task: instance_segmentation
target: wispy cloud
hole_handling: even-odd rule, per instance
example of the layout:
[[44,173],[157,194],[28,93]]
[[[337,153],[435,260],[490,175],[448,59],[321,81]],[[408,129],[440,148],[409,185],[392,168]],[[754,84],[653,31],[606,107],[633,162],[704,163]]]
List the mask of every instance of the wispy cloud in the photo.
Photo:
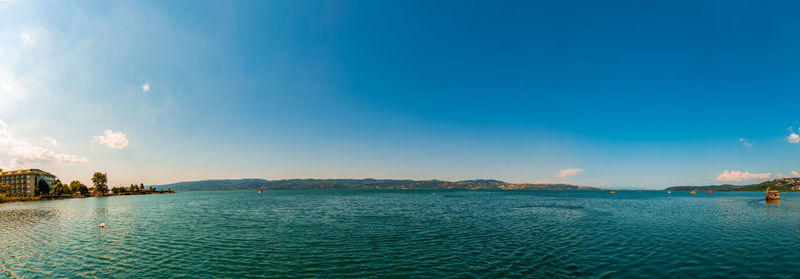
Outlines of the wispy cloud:
[[16,139],[11,134],[8,129],[8,125],[4,122],[0,120],[0,157],[4,157],[10,159],[9,167],[14,168],[21,168],[36,164],[52,163],[62,165],[88,162],[88,157],[71,154],[60,153]]
[[800,173],[796,171],[791,171],[789,175],[779,174],[781,173],[776,174],[776,177],[781,178],[798,177],[800,177]]
[[558,172],[560,173],[557,174],[557,178],[561,179],[565,179],[579,174],[583,172],[583,170],[579,168],[567,168],[569,169],[564,169]]
[[26,33],[22,33],[21,35],[20,33],[20,38],[24,46],[33,46],[37,43],[36,42],[31,35],[32,34]]
[[29,79],[18,74],[14,72],[4,69],[0,66],[0,94],[3,98],[3,102],[0,102],[0,109],[3,104],[12,104],[13,102],[23,98],[28,94],[26,88],[26,84]]
[[716,180],[724,182],[736,182],[748,180],[759,179],[767,179],[771,177],[771,173],[767,172],[768,173],[751,173],[747,171],[743,172],[739,171],[732,171],[726,170],[717,176]]
[[108,147],[115,149],[123,149],[129,145],[129,141],[124,133],[120,132],[115,132],[111,130],[106,130],[103,135],[98,136],[94,136],[92,142],[105,145]]
[[800,125],[800,121],[796,122],[795,122],[791,125],[786,128],[788,132],[792,132],[794,129],[794,127],[798,125],[799,123]]
[[743,138],[739,138],[738,141],[745,147],[749,148],[753,146],[753,143],[747,139]]
[[12,2],[19,2],[19,0],[0,0],[0,9],[5,9],[9,8]]
[[58,146],[60,145],[58,141],[51,137],[47,136],[42,138],[46,143],[52,146]]

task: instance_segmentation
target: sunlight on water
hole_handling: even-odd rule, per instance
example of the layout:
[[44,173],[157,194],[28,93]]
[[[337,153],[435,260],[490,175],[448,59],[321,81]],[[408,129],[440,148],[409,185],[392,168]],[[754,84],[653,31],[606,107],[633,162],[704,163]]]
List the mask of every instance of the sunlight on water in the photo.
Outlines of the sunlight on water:
[[[250,190],[80,199],[0,205],[0,277],[177,277],[270,277],[293,276],[351,277],[411,276],[438,277],[460,276],[513,277],[586,277],[635,278],[666,277],[763,277],[767,265],[770,277],[793,277],[800,268],[800,249],[800,195],[790,192],[778,203],[766,204],[761,193],[719,193],[691,196],[683,192],[622,192],[612,195],[607,192],[397,191],[267,191],[259,195]],[[97,228],[100,223],[106,223],[106,229]]]

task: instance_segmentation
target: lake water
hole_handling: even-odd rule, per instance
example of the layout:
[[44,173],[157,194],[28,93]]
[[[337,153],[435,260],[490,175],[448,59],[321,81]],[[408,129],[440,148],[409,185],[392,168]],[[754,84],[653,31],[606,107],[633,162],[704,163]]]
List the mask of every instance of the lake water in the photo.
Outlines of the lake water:
[[[164,195],[114,197],[4,204],[0,208],[0,277],[30,278],[35,277],[103,278],[220,277],[407,277],[430,278],[459,277],[630,278],[677,277],[698,278],[729,277],[735,278],[796,277],[800,269],[800,193],[787,193],[779,204],[765,204],[763,193],[700,193],[620,191],[617,195],[599,191],[308,191],[239,191],[193,192]],[[97,228],[100,223],[106,223],[106,229]]]

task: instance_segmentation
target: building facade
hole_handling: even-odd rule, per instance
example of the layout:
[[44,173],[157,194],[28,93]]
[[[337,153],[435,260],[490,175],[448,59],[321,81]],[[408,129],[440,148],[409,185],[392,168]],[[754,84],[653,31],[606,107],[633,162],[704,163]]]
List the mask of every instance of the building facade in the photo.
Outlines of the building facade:
[[7,171],[3,171],[0,168],[0,184],[3,184],[11,186],[11,196],[35,196],[35,188],[38,183],[43,180],[51,186],[56,183],[57,177],[47,172],[37,169],[30,169]]

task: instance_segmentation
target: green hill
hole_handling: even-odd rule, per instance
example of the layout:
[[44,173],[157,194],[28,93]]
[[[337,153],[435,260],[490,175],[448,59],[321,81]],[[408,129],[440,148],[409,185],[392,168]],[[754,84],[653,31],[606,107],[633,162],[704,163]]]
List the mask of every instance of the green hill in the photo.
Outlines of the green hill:
[[763,182],[757,184],[747,185],[728,185],[730,184],[723,185],[701,186],[675,186],[667,188],[664,190],[679,191],[756,191],[765,191],[767,187],[771,188],[772,190],[787,191],[800,191],[800,178],[780,178]]
[[736,191],[765,191],[768,186],[771,190],[788,191],[796,191],[800,190],[800,178],[780,178],[768,181],[757,184],[752,185],[744,186],[735,190]]
[[371,179],[297,179],[275,180],[253,179],[213,180],[182,182],[156,186],[160,188],[170,188],[175,191],[221,190],[264,189],[282,190],[341,189],[457,189],[480,190],[600,190],[596,188],[567,184],[512,184],[497,180],[468,180],[462,181],[422,180]]

